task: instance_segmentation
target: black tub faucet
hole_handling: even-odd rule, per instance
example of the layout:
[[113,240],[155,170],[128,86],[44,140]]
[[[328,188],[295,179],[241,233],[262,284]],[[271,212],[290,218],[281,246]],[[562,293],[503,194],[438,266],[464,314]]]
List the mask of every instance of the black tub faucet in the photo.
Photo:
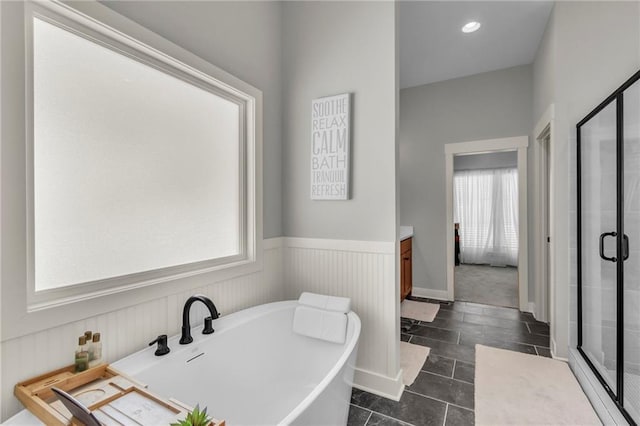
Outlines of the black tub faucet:
[[218,318],[219,314],[213,302],[207,297],[203,295],[193,295],[186,300],[183,310],[183,315],[182,334],[179,343],[182,344],[190,344],[193,340],[190,331],[190,319],[189,315],[191,306],[194,302],[199,301],[205,304],[209,310],[210,316],[205,319],[205,326],[202,333],[205,334],[210,334],[214,332],[212,325],[212,321]]

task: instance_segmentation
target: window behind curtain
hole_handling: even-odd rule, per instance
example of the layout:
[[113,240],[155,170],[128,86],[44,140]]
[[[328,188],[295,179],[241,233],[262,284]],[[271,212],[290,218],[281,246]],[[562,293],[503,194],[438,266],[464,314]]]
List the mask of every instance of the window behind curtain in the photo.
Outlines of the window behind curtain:
[[518,260],[518,176],[516,168],[458,171],[454,175],[454,221],[460,224],[461,261],[464,263],[517,266]]

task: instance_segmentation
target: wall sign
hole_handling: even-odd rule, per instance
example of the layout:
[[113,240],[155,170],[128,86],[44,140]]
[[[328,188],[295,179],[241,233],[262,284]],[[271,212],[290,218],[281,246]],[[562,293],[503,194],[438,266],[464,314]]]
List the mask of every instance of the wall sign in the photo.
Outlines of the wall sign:
[[312,200],[349,200],[350,142],[350,93],[333,96],[320,98],[312,100],[311,129],[311,172],[310,187]]

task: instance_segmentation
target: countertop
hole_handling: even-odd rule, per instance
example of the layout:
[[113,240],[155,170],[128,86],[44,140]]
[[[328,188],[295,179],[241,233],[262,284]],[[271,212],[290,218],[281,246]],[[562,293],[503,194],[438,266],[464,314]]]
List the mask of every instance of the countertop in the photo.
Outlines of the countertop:
[[414,230],[413,226],[400,226],[400,241],[406,240],[407,239],[413,237],[414,231]]

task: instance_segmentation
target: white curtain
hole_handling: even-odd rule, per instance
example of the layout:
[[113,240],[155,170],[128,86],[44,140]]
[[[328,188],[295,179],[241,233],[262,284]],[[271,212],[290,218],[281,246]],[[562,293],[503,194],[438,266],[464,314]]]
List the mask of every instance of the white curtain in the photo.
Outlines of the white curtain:
[[461,259],[462,263],[487,264],[498,266],[517,266],[518,250],[518,180],[517,169],[513,168],[460,171],[454,173],[454,222],[459,223]]

